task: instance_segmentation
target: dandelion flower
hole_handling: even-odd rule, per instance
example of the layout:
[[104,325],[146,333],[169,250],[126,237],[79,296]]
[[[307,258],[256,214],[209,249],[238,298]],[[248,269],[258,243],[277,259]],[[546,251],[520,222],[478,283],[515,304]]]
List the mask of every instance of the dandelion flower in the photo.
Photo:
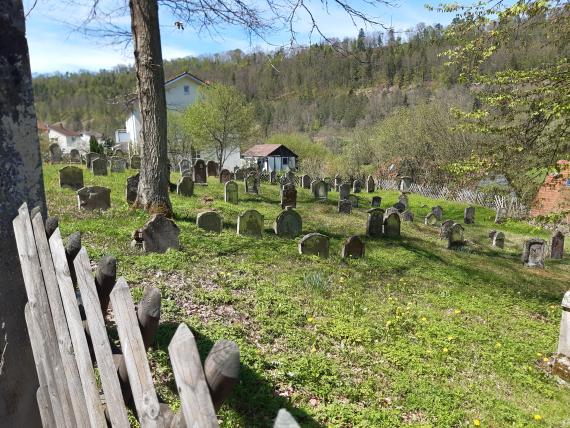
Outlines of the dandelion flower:
[[545,357],[543,358],[543,362],[549,362],[549,358]]
[[481,424],[480,420],[478,419],[474,419],[473,421],[473,425],[476,426],[480,426]]
[[309,323],[313,323],[314,322],[314,318],[312,317],[308,317],[307,320]]
[[539,414],[534,414],[533,418],[534,418],[535,421],[540,421],[542,420],[542,416]]
[[313,345],[310,352],[313,353],[317,352],[316,351],[316,347]]
[[499,342],[496,342],[495,347],[495,348],[499,348],[503,345]]
[[427,322],[427,318],[425,316],[421,318],[421,321],[425,322],[426,320]]
[[444,347],[443,349],[443,353],[448,353],[448,351],[449,351],[447,347]]
[[454,339],[453,336],[452,337],[451,335],[447,337],[447,339],[448,341],[452,341]]
[[461,310],[457,309],[455,309],[454,311],[454,315],[455,313],[456,315],[461,313]]
[[541,357],[543,354],[539,352],[538,351],[536,355],[539,357]]

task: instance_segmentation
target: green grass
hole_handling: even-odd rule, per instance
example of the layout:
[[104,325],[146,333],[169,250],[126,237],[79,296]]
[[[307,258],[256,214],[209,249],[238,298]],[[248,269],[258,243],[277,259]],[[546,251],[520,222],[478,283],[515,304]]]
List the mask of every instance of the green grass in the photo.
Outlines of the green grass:
[[[260,196],[244,195],[241,183],[239,206],[223,203],[223,187],[212,177],[207,187],[195,186],[196,196],[187,198],[171,195],[181,235],[182,250],[159,254],[141,254],[130,248],[130,234],[147,220],[146,213],[128,208],[123,194],[127,173],[95,178],[86,170],[85,183],[110,186],[113,208],[105,213],[78,212],[75,192],[58,187],[57,167],[48,165],[44,169],[50,215],[58,215],[64,237],[79,229],[92,261],[106,254],[116,255],[120,274],[127,279],[137,300],[146,284],[161,288],[163,299],[161,323],[156,344],[149,354],[158,392],[174,407],[178,406],[166,349],[179,322],[186,322],[195,332],[203,358],[216,340],[226,337],[239,343],[242,365],[241,380],[219,414],[224,427],[268,427],[280,407],[289,408],[302,426],[421,427],[467,427],[477,418],[483,427],[570,426],[570,391],[550,376],[544,359],[556,350],[560,317],[559,305],[570,278],[570,261],[547,261],[546,270],[528,270],[520,264],[522,240],[532,236],[547,238],[549,233],[518,221],[495,226],[493,211],[477,206],[476,224],[465,226],[469,246],[463,251],[449,251],[438,237],[438,229],[423,225],[423,216],[436,204],[443,206],[445,218],[461,221],[465,205],[410,195],[411,210],[417,215],[415,223],[403,223],[401,239],[366,240],[366,258],[359,260],[340,259],[341,244],[350,234],[364,234],[367,208],[373,195],[380,194],[383,208],[397,202],[397,192],[361,193],[362,206],[350,215],[336,214],[337,193],[330,193],[329,203],[315,203],[307,190],[298,189],[298,209],[303,219],[303,233],[317,231],[331,236],[331,256],[326,260],[298,255],[297,241],[275,237],[271,225],[280,211],[278,186],[262,184]],[[259,240],[235,235],[237,214],[250,207],[259,210],[265,216],[265,236]],[[206,233],[194,226],[198,211],[213,207],[224,217],[224,231],[218,235]],[[505,250],[492,249],[487,235],[490,229],[502,230],[506,236]]]

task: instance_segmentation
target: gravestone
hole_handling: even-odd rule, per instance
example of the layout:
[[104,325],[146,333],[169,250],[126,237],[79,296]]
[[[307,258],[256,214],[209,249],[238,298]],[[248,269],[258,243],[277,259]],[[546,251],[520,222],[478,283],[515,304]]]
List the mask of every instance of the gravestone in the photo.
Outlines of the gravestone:
[[400,217],[397,213],[393,213],[389,215],[384,219],[384,235],[387,237],[400,237]]
[[460,224],[454,223],[449,230],[448,237],[448,242],[447,249],[456,249],[461,247],[465,245],[464,236],[464,228]]
[[137,196],[140,174],[136,174],[136,175],[128,177],[127,179],[126,186],[126,199],[129,204],[133,204],[135,201]]
[[544,268],[545,252],[545,240],[538,238],[529,239],[524,242],[522,258],[522,261],[525,266],[530,267]]
[[434,206],[436,207],[432,207],[431,211],[435,216],[438,221],[441,221],[443,217],[443,209],[439,206]]
[[451,228],[454,224],[453,220],[446,220],[441,224],[440,231],[440,238],[443,239],[448,239]]
[[231,175],[230,171],[226,169],[222,169],[220,173],[219,178],[221,184],[224,184],[231,180]]
[[302,219],[299,213],[290,206],[288,206],[278,215],[274,224],[274,228],[275,234],[279,236],[283,236],[293,238],[301,234],[302,230]]
[[384,216],[385,217],[394,213],[399,215],[399,213],[400,213],[398,209],[394,207],[390,207],[385,211]]
[[101,210],[108,210],[111,206],[111,202],[110,197],[111,189],[99,186],[88,186],[77,190],[78,204],[79,209],[91,211],[100,209]]
[[85,155],[86,165],[87,168],[91,169],[92,164],[93,160],[94,160],[101,157],[101,155],[97,153],[93,152],[90,152]]
[[559,336],[557,349],[552,366],[552,373],[566,382],[570,382],[570,291],[567,291],[564,295],[561,304],[561,318]]
[[182,176],[177,183],[176,187],[176,191],[178,195],[185,196],[193,196],[194,188],[194,183],[191,177],[187,176]]
[[338,186],[339,195],[339,199],[343,200],[344,199],[348,199],[348,197],[350,194],[351,188],[348,183],[343,183]]
[[222,218],[217,212],[213,211],[205,211],[197,214],[196,223],[197,227],[210,232],[221,233],[223,225]]
[[508,211],[507,208],[503,207],[497,207],[496,209],[495,222],[496,224],[500,224],[501,223],[506,219],[508,215]]
[[258,183],[257,178],[255,173],[249,173],[246,178],[244,182],[245,186],[245,192],[249,194],[258,194]]
[[273,185],[277,183],[277,176],[275,171],[270,171],[269,174],[269,183]]
[[106,176],[107,174],[107,160],[103,158],[98,158],[91,161],[91,168],[93,175],[98,176]]
[[360,193],[362,189],[362,182],[358,179],[353,182],[353,193]]
[[187,169],[189,170],[184,170],[181,172],[181,176],[186,176],[192,178],[193,174],[191,169]]
[[353,208],[358,208],[359,206],[359,200],[358,196],[351,194],[348,197],[348,199],[350,202]]
[[500,248],[504,248],[505,238],[505,236],[503,232],[497,232],[493,235],[492,242],[492,246]]
[[369,175],[366,181],[366,192],[369,193],[373,193],[375,190],[375,183],[373,177],[370,175]]
[[262,234],[263,226],[263,217],[258,211],[254,210],[246,210],[238,216],[237,221],[237,234],[239,235],[250,236],[258,238],[261,238]]
[[382,198],[379,196],[374,196],[373,198],[372,196],[371,206],[374,207],[379,207],[381,206],[381,202]]
[[234,204],[238,204],[239,199],[238,196],[238,184],[234,181],[229,181],[225,183],[224,188],[224,198],[225,202],[231,203]]
[[179,162],[178,169],[180,173],[183,173],[185,171],[190,171],[192,166],[191,165],[191,161],[187,159],[183,159]]
[[408,210],[407,210],[402,213],[401,217],[403,221],[412,222],[414,221],[414,216],[412,212]]
[[75,149],[71,149],[70,152],[70,162],[73,163],[81,163],[81,156],[79,150]]
[[350,200],[346,199],[342,199],[338,201],[338,213],[342,213],[349,214],[352,212],[352,204]]
[[338,174],[336,174],[333,180],[333,185],[334,191],[339,191],[339,188],[342,183],[342,179],[340,175]]
[[134,155],[130,157],[130,169],[140,169],[141,165],[141,157],[137,155]]
[[300,240],[298,248],[300,254],[309,255],[315,255],[326,259],[329,255],[329,240],[328,236],[318,233],[311,233],[306,235]]
[[211,160],[207,162],[207,173],[208,177],[213,176],[218,176],[218,163],[212,160]]
[[59,145],[60,144],[54,143],[49,146],[50,158],[50,162],[53,163],[58,163],[62,162],[62,158],[63,154]]
[[120,149],[117,149],[113,151],[114,155],[115,156],[122,157],[124,156],[124,152]]
[[395,209],[400,213],[404,212],[406,209],[406,205],[400,202],[398,202],[394,204],[393,207]]
[[404,206],[404,210],[406,210],[408,208],[409,204],[409,202],[407,194],[403,193],[401,193],[398,198],[398,202]]
[[134,240],[133,244],[142,244],[142,250],[148,253],[151,252],[162,253],[166,252],[169,248],[178,249],[180,248],[179,236],[180,230],[174,221],[166,217],[162,214],[154,214],[144,226],[136,231],[133,235]]
[[380,238],[383,234],[384,210],[380,208],[372,208],[367,211],[368,215],[366,227],[366,232],[367,236],[374,238]]
[[314,198],[318,200],[327,200],[328,196],[328,186],[325,181],[321,180],[320,180],[312,182],[313,194]]
[[287,182],[292,184],[295,185],[296,181],[296,177],[293,171],[289,170],[285,173],[285,176],[287,180]]
[[116,173],[120,173],[124,172],[126,167],[126,163],[125,159],[115,156],[110,158],[110,166],[111,172]]
[[471,207],[466,207],[464,211],[464,223],[467,224],[473,224],[475,221],[475,207],[469,206]]
[[493,239],[493,238],[497,232],[497,230],[491,230],[488,235],[489,238],[492,239]]
[[195,163],[193,169],[193,179],[195,184],[198,185],[207,185],[207,173],[206,166],[205,162],[201,159],[197,159]]
[[245,172],[243,169],[237,168],[234,172],[234,176],[235,180],[240,180],[238,181],[244,180],[245,176]]
[[84,187],[83,170],[80,168],[73,166],[67,166],[59,170],[59,175],[60,187],[65,188],[69,188],[74,190],[78,190]]
[[436,216],[433,212],[430,212],[424,219],[424,224],[427,225],[432,226],[436,226],[438,222],[438,220]]
[[300,178],[301,187],[304,189],[310,189],[311,185],[311,178],[310,176],[305,174],[304,176],[303,174]]
[[346,239],[342,247],[341,254],[341,258],[360,258],[364,257],[365,251],[365,245],[362,239],[358,236],[354,235]]
[[281,208],[284,209],[288,206],[295,208],[297,200],[297,190],[293,184],[286,184],[281,191]]
[[562,259],[564,251],[564,234],[560,231],[556,231],[558,232],[554,233],[551,239],[551,246],[550,257],[553,259]]
[[327,187],[327,192],[332,190],[333,184],[333,180],[329,177],[324,177],[323,180],[326,183]]
[[412,178],[408,176],[404,176],[400,178],[399,189],[402,192],[410,192],[410,190],[412,182]]

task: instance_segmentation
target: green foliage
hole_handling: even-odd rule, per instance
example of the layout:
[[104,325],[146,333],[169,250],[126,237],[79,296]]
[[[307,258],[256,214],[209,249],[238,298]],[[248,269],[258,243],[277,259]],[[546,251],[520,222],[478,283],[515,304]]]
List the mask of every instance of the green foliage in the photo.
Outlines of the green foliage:
[[96,137],[92,135],[93,136],[90,136],[89,142],[90,152],[96,153],[103,154],[105,150],[105,147],[101,144],[98,141]]

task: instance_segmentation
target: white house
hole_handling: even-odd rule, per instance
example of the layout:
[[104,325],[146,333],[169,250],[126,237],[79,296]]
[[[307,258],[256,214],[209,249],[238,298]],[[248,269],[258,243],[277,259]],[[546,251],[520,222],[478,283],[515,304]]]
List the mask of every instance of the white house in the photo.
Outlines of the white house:
[[[195,102],[199,96],[199,88],[208,84],[189,72],[185,72],[165,82],[165,90],[167,109],[171,111],[183,112],[187,107]],[[130,153],[140,153],[141,132],[142,128],[139,101],[136,99],[129,104],[129,113],[125,126],[129,141],[128,145]],[[231,169],[239,167],[241,162],[239,148],[235,148],[231,153],[223,166],[224,168]],[[204,150],[196,153],[196,158],[200,158],[206,161],[212,160],[217,161],[214,151]],[[116,143],[119,144],[119,142],[116,135]]]
[[48,130],[48,136],[50,143],[58,143],[63,153],[69,153],[73,149],[77,149],[81,151],[86,151],[89,147],[88,142],[86,146],[84,142],[81,137],[81,134],[75,131],[64,128],[62,125],[49,125]]
[[259,144],[252,147],[243,153],[243,158],[246,164],[249,165],[257,164],[257,165],[261,171],[280,171],[288,169],[294,170],[297,166],[298,155],[293,152],[285,146],[280,144]]

